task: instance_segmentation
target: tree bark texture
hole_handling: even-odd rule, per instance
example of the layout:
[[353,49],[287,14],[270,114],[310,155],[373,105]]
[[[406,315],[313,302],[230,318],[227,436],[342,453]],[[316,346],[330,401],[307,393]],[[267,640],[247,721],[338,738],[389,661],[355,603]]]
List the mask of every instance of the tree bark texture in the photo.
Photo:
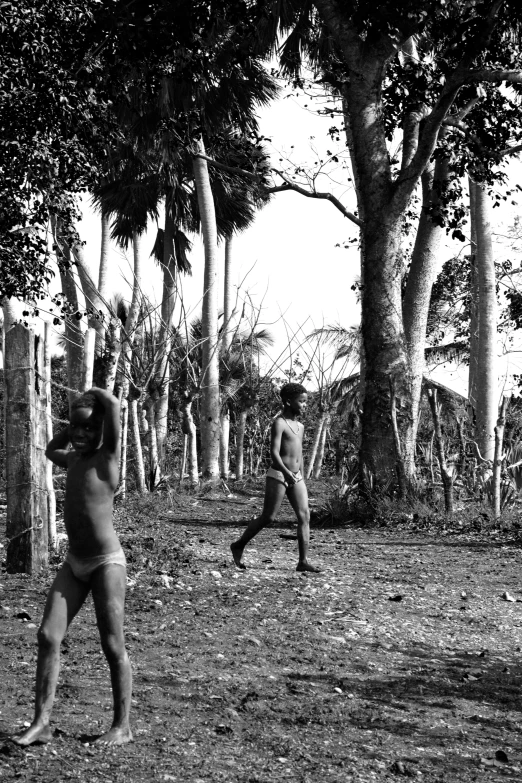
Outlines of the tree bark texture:
[[497,340],[497,313],[496,282],[491,227],[491,207],[489,197],[484,187],[477,183],[470,183],[474,193],[474,213],[472,217],[475,224],[477,246],[478,320],[476,400],[475,410],[476,422],[476,441],[482,457],[493,461],[495,445],[495,436],[494,432],[498,414]]
[[474,183],[469,178],[469,190],[470,212],[471,219],[470,224],[470,343],[470,352],[468,382],[468,400],[475,411],[477,400],[478,374],[478,340],[479,308],[477,256],[477,247],[475,195],[475,190]]
[[405,440],[409,447],[404,454],[406,473],[413,476],[415,468],[415,449],[425,366],[425,349],[428,315],[432,288],[437,274],[439,251],[442,238],[445,234],[445,228],[433,222],[427,210],[438,202],[437,186],[447,178],[447,161],[438,158],[436,164],[430,163],[422,176],[422,194],[423,204],[411,260],[411,264],[403,300],[403,314],[405,335],[411,372],[411,415],[413,432]]
[[242,478],[244,474],[244,444],[247,418],[249,409],[242,409],[239,413],[236,424],[236,467],[235,471],[236,479]]
[[163,472],[166,468],[166,444],[168,433],[168,417],[170,366],[169,362],[172,346],[172,323],[174,311],[176,288],[176,263],[174,243],[174,222],[166,206],[164,234],[163,260],[162,264],[163,280],[161,311],[161,320],[158,343],[158,353],[155,380],[158,395],[156,403],[155,419],[159,469]]
[[326,416],[326,412],[321,411],[315,427],[313,440],[308,459],[308,463],[305,474],[305,478],[308,479],[311,477],[316,459],[324,423]]
[[313,468],[313,476],[316,480],[320,477],[324,458],[325,448],[330,416],[326,415],[323,421],[316,455]]
[[7,508],[6,537],[8,541],[6,564],[9,572],[39,573],[48,567],[48,495],[46,490],[47,462],[45,455],[47,429],[44,372],[43,340],[18,323],[5,333],[5,366],[4,370],[6,405],[5,435],[6,439],[6,484]]
[[432,415],[434,426],[435,444],[440,470],[443,487],[446,513],[453,514],[454,510],[454,478],[452,474],[448,469],[445,456],[440,416],[437,400],[437,391],[434,389],[428,389],[427,393]]
[[503,458],[502,454],[503,448],[503,442],[507,411],[509,404],[509,397],[503,397],[499,412],[498,419],[495,428],[495,445],[494,452],[492,481],[493,485],[493,507],[495,519],[500,518],[502,507],[502,488],[501,475]]
[[229,451],[230,429],[230,413],[228,408],[220,413],[220,446],[219,455],[220,475],[222,479],[227,480],[229,477]]
[[136,488],[140,494],[145,494],[147,491],[145,476],[145,471],[140,433],[139,418],[139,400],[136,396],[129,400],[129,411],[130,425],[133,448],[133,454],[135,466],[136,482]]
[[[219,418],[220,412],[219,385],[218,282],[217,230],[214,203],[206,161],[196,155],[193,160],[193,165],[204,244],[205,256],[204,287],[202,309],[202,362],[200,419],[202,476],[204,480],[215,482],[219,477]],[[198,150],[202,155],[205,151],[203,143],[199,142]]]
[[196,429],[191,409],[193,399],[191,395],[185,395],[182,410],[182,431],[187,439],[187,458],[189,479],[190,485],[194,487],[198,485],[199,480]]
[[[52,411],[51,364],[51,323],[46,321],[44,327],[43,364],[43,388],[45,411],[45,435],[46,445],[53,437]],[[56,548],[57,544],[56,513],[56,495],[54,490],[53,473],[53,464],[50,460],[46,459],[45,487],[47,494],[48,524],[48,533],[49,543],[52,548]]]

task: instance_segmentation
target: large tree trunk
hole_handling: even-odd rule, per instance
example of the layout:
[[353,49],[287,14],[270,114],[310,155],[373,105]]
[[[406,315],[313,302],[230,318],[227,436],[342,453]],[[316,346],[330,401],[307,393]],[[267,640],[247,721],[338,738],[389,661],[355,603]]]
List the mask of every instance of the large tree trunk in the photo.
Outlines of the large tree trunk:
[[497,315],[496,282],[491,231],[491,218],[489,197],[484,187],[470,181],[470,185],[474,193],[473,199],[474,207],[472,218],[475,227],[477,246],[478,308],[477,375],[475,412],[476,416],[476,441],[482,457],[493,461],[495,445],[495,429],[498,413],[497,341]]
[[[219,440],[220,424],[219,420],[220,408],[219,402],[218,283],[217,229],[216,225],[215,210],[206,161],[196,155],[193,160],[193,164],[205,252],[204,288],[202,310],[202,341],[201,410],[200,426],[202,455],[202,479],[214,482],[219,479]],[[204,154],[203,142],[198,142],[199,153]]]

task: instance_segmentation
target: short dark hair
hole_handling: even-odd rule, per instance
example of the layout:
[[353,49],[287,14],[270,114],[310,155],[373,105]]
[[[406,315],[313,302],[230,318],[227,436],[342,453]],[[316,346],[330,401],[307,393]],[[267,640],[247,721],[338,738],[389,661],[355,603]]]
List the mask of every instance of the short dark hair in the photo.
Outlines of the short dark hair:
[[303,393],[307,393],[306,388],[302,385],[298,383],[288,383],[283,385],[280,391],[280,395],[283,401],[283,402],[290,399]]
[[90,393],[84,393],[74,400],[71,405],[71,412],[81,408],[87,408],[92,410],[94,416],[103,418],[105,411],[103,406],[94,394]]

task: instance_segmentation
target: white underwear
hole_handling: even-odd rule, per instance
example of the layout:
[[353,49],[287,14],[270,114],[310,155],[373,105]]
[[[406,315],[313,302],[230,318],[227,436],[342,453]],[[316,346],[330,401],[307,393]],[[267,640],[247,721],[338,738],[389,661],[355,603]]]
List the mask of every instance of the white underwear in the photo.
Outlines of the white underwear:
[[65,561],[70,567],[75,577],[82,582],[88,583],[93,573],[99,568],[106,565],[113,564],[120,565],[126,568],[126,558],[122,547],[112,553],[86,558],[79,558],[69,551]]

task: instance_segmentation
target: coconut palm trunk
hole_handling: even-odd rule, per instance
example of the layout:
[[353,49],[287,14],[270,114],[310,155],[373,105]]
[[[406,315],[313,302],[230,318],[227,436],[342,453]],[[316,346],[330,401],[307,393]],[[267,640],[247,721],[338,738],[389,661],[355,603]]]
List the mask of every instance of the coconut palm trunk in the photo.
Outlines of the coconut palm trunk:
[[218,275],[217,231],[214,202],[210,184],[207,162],[197,154],[205,154],[204,143],[200,141],[193,159],[193,165],[203,237],[205,256],[204,287],[202,311],[202,342],[201,411],[200,419],[202,476],[204,480],[215,482],[219,477],[219,450],[220,416],[219,393]]
[[109,256],[110,246],[110,220],[107,216],[101,215],[101,236],[100,259],[98,279],[99,308],[104,316],[100,320],[100,324],[96,334],[96,355],[102,356],[105,346],[105,335],[107,330],[109,314],[107,309],[108,289]]
[[79,285],[72,260],[72,255],[69,246],[60,233],[60,226],[57,224],[55,231],[56,244],[66,265],[60,263],[60,275],[62,290],[71,312],[65,317],[64,330],[64,335],[66,343],[66,354],[69,404],[70,406],[78,393],[85,390],[84,382],[85,378],[83,366],[84,342],[84,336],[81,329],[81,321],[80,304],[78,294]]
[[472,216],[477,245],[476,251],[478,306],[477,373],[475,414],[476,424],[476,441],[482,457],[493,461],[495,445],[495,429],[498,413],[497,336],[497,314],[496,281],[492,239],[491,218],[491,207],[488,194],[482,185],[470,181],[470,186],[473,190],[473,211]]
[[134,231],[133,240],[133,255],[134,261],[132,299],[125,325],[125,332],[122,353],[122,382],[120,392],[122,415],[122,450],[120,488],[121,494],[125,496],[126,486],[128,423],[128,410],[129,392],[131,380],[131,370],[133,347],[133,340],[139,317],[141,297],[141,287],[142,265],[141,249],[142,235]]
[[169,360],[172,348],[172,322],[174,311],[176,288],[176,261],[174,243],[174,233],[175,227],[173,219],[166,206],[165,215],[163,254],[162,268],[163,280],[161,311],[161,320],[158,343],[158,350],[155,378],[157,397],[155,412],[155,419],[158,461],[159,469],[163,472],[166,468],[166,444],[168,432],[168,417],[170,366]]
[[[232,237],[228,236],[225,241],[224,287],[223,327],[221,341],[221,353],[226,356],[232,341],[231,325],[233,301],[232,292]],[[220,420],[220,435],[219,456],[220,474],[224,481],[228,479],[230,470],[229,463],[230,421],[230,409],[227,401],[222,401],[221,405]]]

